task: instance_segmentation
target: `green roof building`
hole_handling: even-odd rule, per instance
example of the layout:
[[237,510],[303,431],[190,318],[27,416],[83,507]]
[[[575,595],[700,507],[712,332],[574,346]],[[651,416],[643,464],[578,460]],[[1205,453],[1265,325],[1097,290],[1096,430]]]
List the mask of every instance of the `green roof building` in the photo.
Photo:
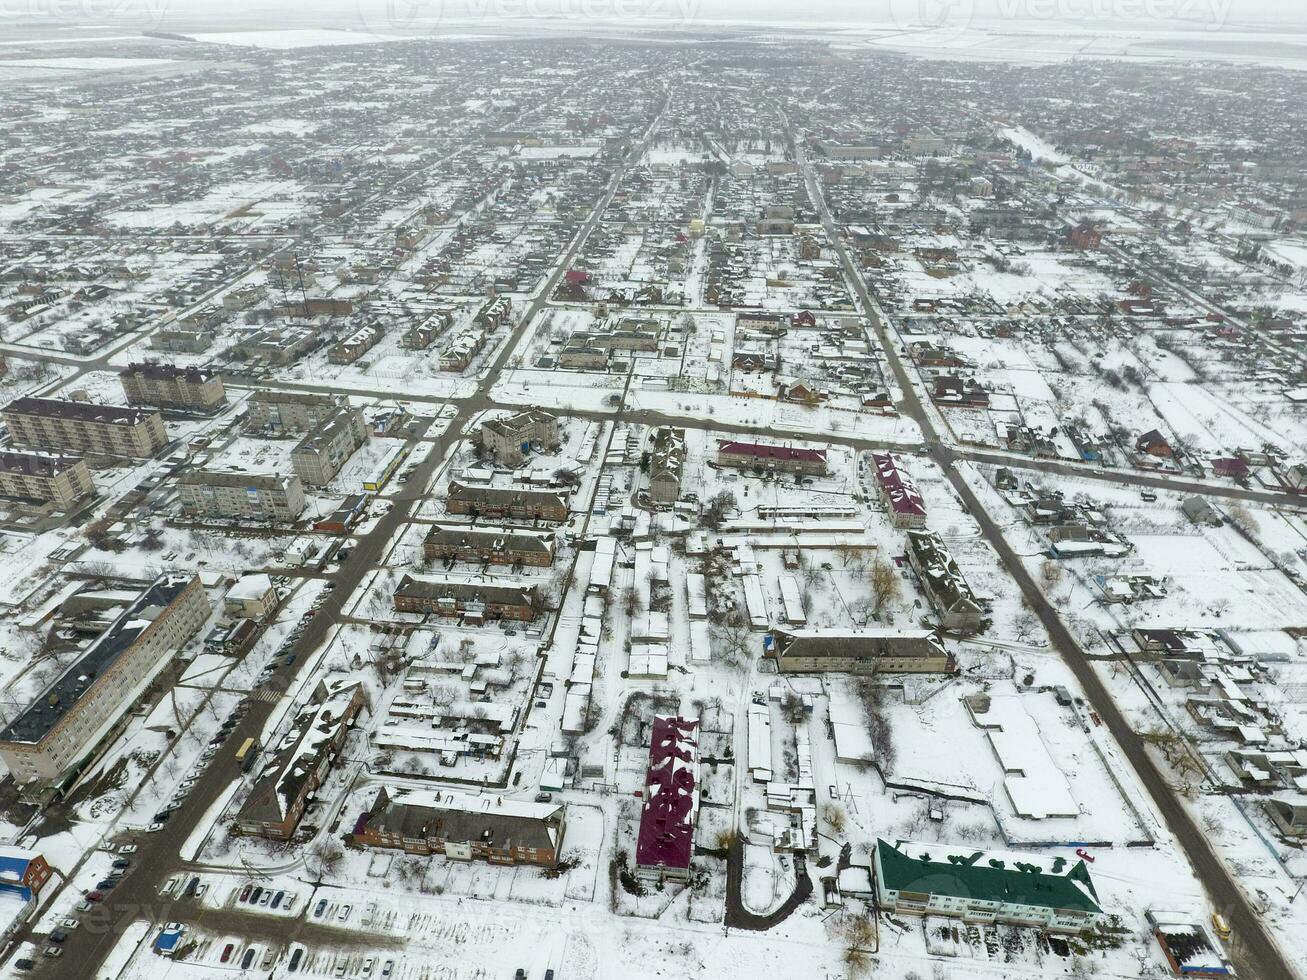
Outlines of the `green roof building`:
[[995,922],[1039,926],[1055,931],[1076,933],[1090,930],[1106,917],[1084,861],[1052,856],[978,851],[964,847],[879,839],[873,857],[878,902],[882,908],[904,913],[947,915],[979,922]]

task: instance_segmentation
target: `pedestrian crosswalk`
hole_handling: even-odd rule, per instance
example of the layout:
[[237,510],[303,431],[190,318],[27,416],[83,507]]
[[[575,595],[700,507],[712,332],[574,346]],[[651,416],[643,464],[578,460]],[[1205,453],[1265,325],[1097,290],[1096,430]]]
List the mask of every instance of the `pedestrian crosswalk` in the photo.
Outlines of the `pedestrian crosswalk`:
[[281,699],[282,692],[277,691],[266,688],[258,688],[250,694],[252,699],[269,703],[275,703]]

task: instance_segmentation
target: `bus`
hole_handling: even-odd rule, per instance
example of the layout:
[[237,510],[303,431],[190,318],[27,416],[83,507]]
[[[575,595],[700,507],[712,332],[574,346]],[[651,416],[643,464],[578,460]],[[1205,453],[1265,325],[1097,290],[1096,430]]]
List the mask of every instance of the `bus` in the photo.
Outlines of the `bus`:
[[406,459],[409,454],[409,446],[401,445],[394,448],[383,457],[372,474],[363,481],[362,487],[365,492],[378,493],[383,489]]
[[236,761],[240,764],[243,772],[248,772],[251,768],[257,758],[259,746],[256,738],[250,737],[245,740],[236,753],[235,757]]

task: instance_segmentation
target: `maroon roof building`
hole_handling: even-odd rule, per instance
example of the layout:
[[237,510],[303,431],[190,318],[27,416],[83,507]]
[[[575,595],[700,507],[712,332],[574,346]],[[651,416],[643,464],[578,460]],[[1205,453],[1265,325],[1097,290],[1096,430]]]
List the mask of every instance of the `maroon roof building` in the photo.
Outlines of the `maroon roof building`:
[[827,450],[806,449],[792,447],[719,440],[718,465],[742,469],[752,469],[756,468],[788,471],[796,473],[824,475],[827,471]]
[[926,525],[926,508],[922,497],[912,481],[899,467],[896,458],[890,452],[872,452],[871,457],[881,495],[889,508],[893,525],[902,528],[920,528]]
[[699,724],[697,720],[659,715],[654,720],[636,853],[637,873],[642,877],[664,880],[687,881],[693,849],[694,830],[698,807],[697,778],[698,754],[697,736]]

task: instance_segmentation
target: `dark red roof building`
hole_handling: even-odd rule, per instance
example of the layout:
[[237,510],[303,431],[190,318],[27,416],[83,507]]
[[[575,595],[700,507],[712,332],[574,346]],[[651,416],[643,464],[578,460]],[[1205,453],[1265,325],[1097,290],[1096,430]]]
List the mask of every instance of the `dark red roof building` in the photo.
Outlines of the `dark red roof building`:
[[654,719],[636,854],[637,873],[644,877],[688,881],[698,803],[697,780],[698,753],[697,736],[699,724],[697,720],[661,715]]
[[872,452],[871,457],[881,494],[889,507],[893,524],[897,527],[924,527],[926,522],[926,508],[922,497],[912,481],[899,467],[893,454],[888,452]]
[[720,440],[718,450],[718,465],[736,468],[766,468],[803,473],[826,474],[827,450],[820,450]]

